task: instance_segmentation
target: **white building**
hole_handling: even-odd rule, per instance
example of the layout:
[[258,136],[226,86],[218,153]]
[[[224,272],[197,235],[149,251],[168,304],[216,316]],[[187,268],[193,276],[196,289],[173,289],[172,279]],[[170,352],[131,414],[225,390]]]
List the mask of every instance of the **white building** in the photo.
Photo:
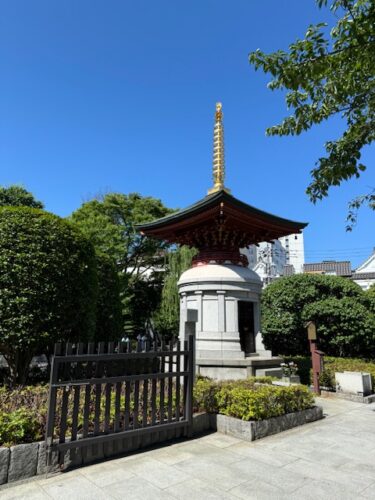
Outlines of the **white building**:
[[285,248],[287,260],[286,265],[292,265],[296,274],[303,273],[303,266],[305,262],[304,253],[304,241],[303,232],[298,234],[294,234],[284,237],[280,238],[281,245]]
[[356,283],[361,286],[362,289],[366,290],[375,283],[375,249],[374,247],[373,252],[367,260],[357,268],[353,274],[352,273],[351,279]]
[[272,242],[261,242],[258,246],[252,245],[248,248],[240,251],[247,256],[249,263],[249,268],[255,271],[261,278],[264,284],[268,284],[276,278],[286,275],[303,272],[304,258],[304,245],[303,234],[294,234],[281,238]]

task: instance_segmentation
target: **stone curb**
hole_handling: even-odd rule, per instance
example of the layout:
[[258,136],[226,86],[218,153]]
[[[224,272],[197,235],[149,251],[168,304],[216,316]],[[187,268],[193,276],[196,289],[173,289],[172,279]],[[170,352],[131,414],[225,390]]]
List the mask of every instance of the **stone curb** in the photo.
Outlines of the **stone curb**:
[[318,420],[323,418],[323,408],[316,406],[312,408],[260,421],[245,421],[235,418],[219,414],[215,415],[216,419],[216,424],[213,428],[219,432],[230,435],[237,438],[248,441],[252,441],[296,427],[311,422]]
[[331,391],[321,390],[321,395],[324,397],[335,398],[347,400],[354,402],[362,403],[367,404],[375,403],[375,394],[367,395],[369,396],[364,396],[347,393],[335,391]]

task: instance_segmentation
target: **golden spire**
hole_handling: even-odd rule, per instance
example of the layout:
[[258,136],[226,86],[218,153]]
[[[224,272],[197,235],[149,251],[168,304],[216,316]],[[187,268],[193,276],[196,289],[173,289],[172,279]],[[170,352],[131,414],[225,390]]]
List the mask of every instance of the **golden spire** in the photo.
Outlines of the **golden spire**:
[[224,191],[231,192],[224,186],[225,170],[224,143],[224,132],[222,120],[223,116],[221,103],[216,103],[215,123],[214,130],[213,164],[213,178],[214,186],[208,190],[208,194],[211,194],[221,190],[226,190]]

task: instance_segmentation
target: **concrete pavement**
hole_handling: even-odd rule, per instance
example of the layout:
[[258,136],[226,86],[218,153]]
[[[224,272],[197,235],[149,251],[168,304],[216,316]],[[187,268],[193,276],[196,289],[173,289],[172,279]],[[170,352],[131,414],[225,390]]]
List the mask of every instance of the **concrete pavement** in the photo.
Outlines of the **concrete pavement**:
[[244,499],[348,499],[375,498],[375,404],[368,405],[342,400],[319,398],[316,402],[324,407],[326,419],[250,443],[221,434],[215,433],[188,441],[184,441],[121,458],[115,459],[47,478],[41,476],[30,482],[0,489],[0,500],[21,499],[65,499],[69,500],[102,499],[156,500],[161,499]]

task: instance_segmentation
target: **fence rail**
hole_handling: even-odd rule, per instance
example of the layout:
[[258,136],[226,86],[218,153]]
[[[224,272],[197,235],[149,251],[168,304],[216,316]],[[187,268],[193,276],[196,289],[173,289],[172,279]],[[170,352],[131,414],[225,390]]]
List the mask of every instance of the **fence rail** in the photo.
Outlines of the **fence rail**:
[[51,455],[54,450],[61,452],[75,448],[82,448],[135,436],[142,440],[142,436],[154,431],[166,431],[180,428],[185,435],[191,434],[192,426],[192,404],[194,339],[190,336],[189,341],[158,345],[140,341],[134,346],[129,343],[98,343],[56,344],[51,369],[50,386],[46,432],[47,466],[51,461]]

